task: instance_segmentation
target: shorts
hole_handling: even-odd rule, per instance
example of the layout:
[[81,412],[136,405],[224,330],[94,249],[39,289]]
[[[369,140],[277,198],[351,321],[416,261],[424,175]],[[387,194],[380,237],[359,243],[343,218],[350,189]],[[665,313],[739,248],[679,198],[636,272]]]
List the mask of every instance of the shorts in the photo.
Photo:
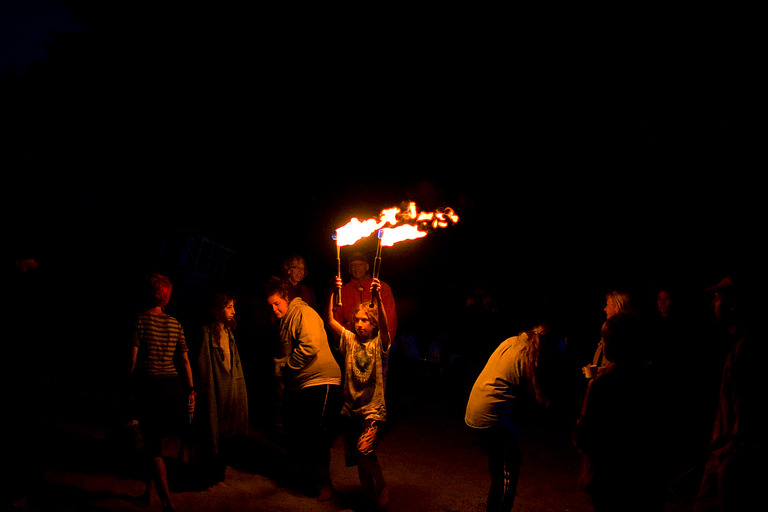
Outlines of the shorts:
[[187,405],[188,396],[185,396],[182,383],[178,376],[164,377],[155,377],[141,376],[136,381],[135,396],[137,403],[137,417],[146,452],[151,457],[158,457],[162,455],[162,440],[167,437],[177,437],[183,435],[185,422],[188,426],[189,419]]
[[365,457],[377,461],[376,448],[381,435],[382,421],[355,417],[342,416],[345,454],[345,463],[348,468],[357,465],[358,461],[358,457]]

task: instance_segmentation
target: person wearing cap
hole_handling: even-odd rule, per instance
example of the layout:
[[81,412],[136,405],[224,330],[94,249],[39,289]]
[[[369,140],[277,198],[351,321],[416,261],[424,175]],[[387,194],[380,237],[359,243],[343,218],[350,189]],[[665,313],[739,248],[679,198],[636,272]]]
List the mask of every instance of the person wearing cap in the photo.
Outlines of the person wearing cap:
[[739,281],[727,277],[708,289],[713,295],[712,307],[716,321],[727,333],[731,346],[724,364],[721,380],[719,397],[709,449],[709,455],[693,510],[697,512],[710,511],[714,512],[751,510],[762,501],[763,487],[768,475],[766,468],[766,434],[768,427],[764,411],[767,388],[763,369],[768,345],[762,337],[765,294],[762,290],[753,285],[749,293]]
[[[354,252],[349,255],[348,266],[351,279],[341,287],[341,294],[342,306],[334,309],[334,319],[350,332],[354,332],[355,310],[358,305],[366,302],[370,303],[372,299],[371,292],[371,287],[373,280],[369,272],[369,265],[366,255],[362,252]],[[391,338],[395,339],[397,328],[397,317],[394,297],[390,286],[384,282],[380,280],[380,291],[382,303],[387,313],[388,325]]]

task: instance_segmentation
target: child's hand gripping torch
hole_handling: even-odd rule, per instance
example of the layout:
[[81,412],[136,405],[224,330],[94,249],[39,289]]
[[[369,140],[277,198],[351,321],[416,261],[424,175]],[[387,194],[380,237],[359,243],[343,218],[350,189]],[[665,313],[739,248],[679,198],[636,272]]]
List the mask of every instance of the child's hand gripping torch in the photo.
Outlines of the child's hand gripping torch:
[[[341,267],[340,250],[340,246],[338,242],[338,235],[335,233],[332,234],[332,239],[336,241],[337,257],[336,255],[337,263],[337,269],[338,267],[337,274],[339,281],[341,278]],[[342,288],[338,287],[337,297],[337,301],[336,306],[338,307],[342,307],[341,289]]]
[[[377,243],[376,256],[375,256],[373,273],[372,275],[373,279],[378,280],[379,278],[381,263],[382,241],[383,230],[380,228],[377,232]],[[371,303],[370,301],[370,307],[374,307],[374,298],[372,293]]]

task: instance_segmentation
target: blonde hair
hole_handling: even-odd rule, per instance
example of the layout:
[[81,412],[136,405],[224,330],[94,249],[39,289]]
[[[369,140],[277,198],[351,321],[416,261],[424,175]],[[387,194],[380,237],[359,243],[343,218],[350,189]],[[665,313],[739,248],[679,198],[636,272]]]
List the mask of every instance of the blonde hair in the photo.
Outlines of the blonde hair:
[[545,329],[542,324],[520,334],[527,337],[525,345],[520,352],[520,363],[526,386],[540,404],[549,405],[550,401],[548,394],[544,390],[541,381],[541,369],[539,364],[542,351],[541,342],[541,338],[545,333]]
[[631,312],[630,297],[628,293],[614,290],[607,293],[606,295],[606,299],[612,301],[620,312]]

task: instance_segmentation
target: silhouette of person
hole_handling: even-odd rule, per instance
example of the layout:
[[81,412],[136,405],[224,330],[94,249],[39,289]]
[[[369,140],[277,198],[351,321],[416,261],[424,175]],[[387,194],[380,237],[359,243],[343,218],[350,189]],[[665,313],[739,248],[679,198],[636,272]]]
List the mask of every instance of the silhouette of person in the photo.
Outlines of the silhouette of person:
[[197,360],[197,424],[201,429],[200,446],[200,458],[206,462],[206,483],[210,485],[225,481],[226,456],[249,432],[249,415],[246,383],[234,332],[236,325],[235,297],[228,293],[218,292],[214,294],[211,309],[213,321],[202,328],[202,340]]
[[602,337],[606,356],[612,363],[589,383],[582,410],[574,432],[574,443],[585,459],[581,482],[585,490],[591,497],[595,512],[619,511],[653,512],[663,510],[665,485],[663,460],[667,451],[664,442],[668,419],[666,415],[666,395],[662,380],[644,358],[644,346],[647,342],[646,330],[639,315],[631,313],[619,313],[608,318],[602,327]]
[[670,366],[688,364],[685,360],[692,348],[688,345],[691,333],[684,330],[680,309],[677,304],[677,299],[673,300],[673,296],[670,288],[663,288],[658,291],[656,299],[656,310],[653,316],[654,340],[653,346],[649,347],[653,361]]
[[[134,381],[139,423],[147,455],[151,460],[150,477],[147,481],[143,501],[149,505],[151,498],[151,488],[154,481],[164,511],[174,510],[168,484],[166,469],[162,454],[162,439],[179,432],[184,423],[186,414],[193,415],[195,404],[195,395],[192,370],[183,329],[178,320],[164,312],[172,293],[172,284],[166,276],[156,273],[147,277],[149,308],[138,316],[134,324],[133,341],[130,354],[130,371],[135,377]],[[182,362],[183,374],[178,373],[175,362],[176,357]]]
[[330,452],[335,424],[341,405],[341,372],[329,345],[324,323],[319,315],[300,296],[290,299],[287,283],[275,276],[266,283],[265,296],[275,318],[279,320],[280,337],[284,346],[288,348],[286,357],[276,360],[276,372],[285,384],[282,400],[283,423],[288,445],[287,450],[296,468],[297,484],[308,494],[317,494],[320,500],[330,499],[333,494],[330,477]]
[[289,287],[288,289],[290,298],[297,297],[301,297],[312,309],[317,309],[317,302],[315,292],[303,282],[309,273],[305,259],[301,255],[295,254],[286,259],[281,266],[283,279],[288,283]]
[[[344,360],[344,400],[342,415],[344,420],[345,460],[347,467],[357,466],[359,478],[364,491],[376,501],[377,507],[382,511],[388,504],[388,490],[376,452],[380,434],[381,425],[387,418],[385,395],[388,356],[391,344],[386,309],[382,301],[380,280],[372,279],[370,292],[375,302],[372,308],[369,302],[360,303],[355,310],[355,331],[351,332],[333,318],[334,297],[330,296],[327,314],[330,331],[339,341],[339,350]],[[337,277],[337,289],[342,287],[341,277]]]
[[514,504],[515,494],[522,460],[519,442],[522,421],[527,412],[527,405],[534,401],[545,405],[549,403],[549,395],[542,370],[546,368],[546,358],[559,338],[555,324],[548,322],[542,322],[534,327],[502,342],[493,352],[473,385],[466,408],[465,422],[474,432],[487,454],[491,482],[486,505],[488,512],[511,511]]
[[[334,309],[334,319],[351,332],[354,332],[354,321],[355,310],[359,304],[366,302],[370,303],[372,299],[371,288],[373,279],[369,272],[369,265],[366,255],[362,252],[357,251],[350,253],[348,261],[348,267],[351,279],[341,287],[341,296],[343,307]],[[383,305],[387,312],[389,329],[391,337],[395,339],[397,331],[397,317],[395,300],[390,286],[384,282],[380,281],[380,291]]]
[[[43,477],[42,453],[40,440],[45,434],[44,427],[49,420],[46,411],[52,410],[46,405],[55,380],[51,376],[52,372],[46,370],[52,357],[48,350],[40,350],[57,337],[49,328],[57,322],[51,322],[51,312],[44,309],[44,304],[47,293],[45,279],[39,274],[42,270],[35,258],[24,255],[15,259],[15,266],[5,265],[3,269],[3,282],[9,298],[4,308],[5,314],[3,324],[7,327],[6,335],[11,341],[5,348],[3,357],[7,362],[2,373],[2,385],[7,391],[3,406],[4,426],[2,449],[4,464],[7,468],[1,493],[3,510],[24,510]],[[41,317],[49,321],[41,323]],[[34,366],[26,363],[34,361]]]
[[766,360],[766,342],[757,337],[758,330],[764,330],[764,290],[747,289],[747,285],[728,276],[709,289],[714,295],[712,306],[717,323],[725,329],[731,345],[724,364],[714,425],[711,438],[708,458],[694,507],[696,512],[753,510],[762,501],[763,489],[768,473],[766,469],[766,435],[768,428],[764,406],[768,388],[763,377],[763,366]]

